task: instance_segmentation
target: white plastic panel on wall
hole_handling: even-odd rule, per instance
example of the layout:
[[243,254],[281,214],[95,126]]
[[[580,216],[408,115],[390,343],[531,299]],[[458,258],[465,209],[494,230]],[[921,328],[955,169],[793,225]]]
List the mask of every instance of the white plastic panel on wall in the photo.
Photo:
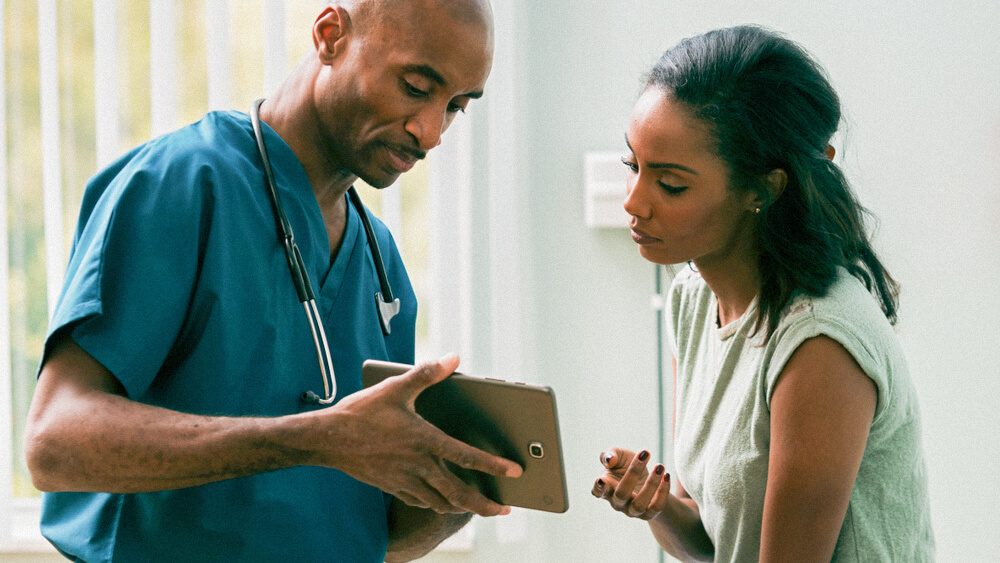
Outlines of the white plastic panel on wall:
[[621,152],[587,152],[584,157],[585,215],[587,226],[597,228],[628,228],[629,218],[623,207],[627,192],[626,179],[627,168],[621,162]]

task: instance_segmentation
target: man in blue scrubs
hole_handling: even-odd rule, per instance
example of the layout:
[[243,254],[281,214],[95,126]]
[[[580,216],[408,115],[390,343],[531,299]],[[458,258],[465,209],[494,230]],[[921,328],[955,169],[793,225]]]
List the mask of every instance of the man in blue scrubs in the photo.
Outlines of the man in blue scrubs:
[[338,389],[336,404],[325,408],[300,401],[302,391],[323,389],[315,347],[286,263],[248,115],[237,112],[213,112],[199,122],[134,149],[90,180],[85,194],[64,289],[52,323],[29,420],[26,449],[34,483],[45,493],[41,530],[64,555],[78,561],[405,561],[420,557],[476,514],[491,516],[509,511],[462,483],[445,468],[445,460],[496,475],[519,476],[521,467],[451,439],[413,413],[413,398],[457,368],[457,357],[447,357],[362,391],[359,366],[367,357],[412,363],[416,301],[397,250],[384,224],[373,222],[390,282],[403,306],[388,335],[382,333],[373,297],[379,286],[361,220],[344,195],[357,177],[376,187],[387,187],[437,144],[453,118],[482,93],[492,62],[492,20],[487,0],[342,0],[324,9],[311,30],[315,48],[261,108],[262,129],[281,200],[304,259],[329,340]]

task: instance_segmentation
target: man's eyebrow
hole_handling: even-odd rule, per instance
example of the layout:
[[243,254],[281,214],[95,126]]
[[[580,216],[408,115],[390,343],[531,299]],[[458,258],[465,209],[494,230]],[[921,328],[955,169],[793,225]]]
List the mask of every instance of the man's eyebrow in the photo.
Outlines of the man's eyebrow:
[[[405,73],[412,72],[422,75],[436,83],[439,86],[447,86],[447,81],[439,72],[429,65],[423,64],[417,65],[409,65],[403,68]],[[483,95],[483,91],[481,90],[461,95],[473,99],[480,99]]]
[[[646,163],[645,166],[652,169],[675,169],[684,171],[696,176],[700,174],[693,169],[686,166],[674,163]],[[626,144],[634,156],[635,152],[632,148],[628,140],[627,133],[625,139]]]

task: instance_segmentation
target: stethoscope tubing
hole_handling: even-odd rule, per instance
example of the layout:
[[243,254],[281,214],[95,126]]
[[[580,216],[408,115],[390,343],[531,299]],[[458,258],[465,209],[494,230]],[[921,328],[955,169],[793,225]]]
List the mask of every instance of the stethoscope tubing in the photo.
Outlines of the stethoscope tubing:
[[[328,341],[305,264],[294,238],[294,233],[282,206],[261,130],[259,110],[264,98],[253,101],[250,114],[254,136],[262,162],[266,181],[273,206],[278,236],[284,250],[297,295],[304,308],[316,350],[324,387],[324,396],[320,397],[310,390],[302,394],[302,399],[309,403],[328,405],[334,402],[337,392],[336,379]],[[376,294],[376,307],[383,333],[389,335],[389,322],[399,307],[398,300],[394,299],[371,222],[357,192],[351,187],[348,191],[348,197],[360,216],[369,246],[379,282],[381,292]],[[389,309],[387,321],[383,307]]]

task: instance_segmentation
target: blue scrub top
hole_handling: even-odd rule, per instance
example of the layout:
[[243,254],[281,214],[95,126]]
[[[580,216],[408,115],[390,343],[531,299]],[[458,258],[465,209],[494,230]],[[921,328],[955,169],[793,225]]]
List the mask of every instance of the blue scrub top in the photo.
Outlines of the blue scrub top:
[[[236,416],[282,416],[316,408],[300,401],[302,391],[324,392],[315,347],[291,279],[248,116],[238,112],[216,112],[190,126],[137,147],[93,178],[86,188],[63,292],[48,333],[69,330],[73,340],[114,374],[132,400],[190,413]],[[335,470],[315,467],[296,467],[179,490],[142,494],[45,493],[41,531],[59,550],[72,559],[88,561],[383,561],[387,544],[386,511],[390,497]],[[344,240],[332,265],[325,225],[305,171],[288,145],[267,124],[262,125],[280,196],[313,284],[331,348],[339,399],[362,388],[360,366],[368,358],[413,363],[416,300],[392,236],[380,221],[372,220],[393,290],[402,304],[388,337],[381,332],[374,296],[379,284],[360,218],[350,204]]]

